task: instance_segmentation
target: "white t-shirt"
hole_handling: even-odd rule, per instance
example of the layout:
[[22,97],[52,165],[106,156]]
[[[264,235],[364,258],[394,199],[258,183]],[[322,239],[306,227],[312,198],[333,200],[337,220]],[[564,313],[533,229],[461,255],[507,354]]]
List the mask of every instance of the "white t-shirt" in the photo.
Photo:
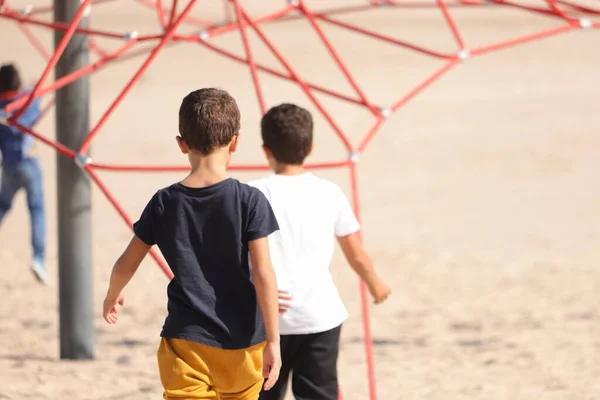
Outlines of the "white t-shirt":
[[336,184],[309,173],[297,175],[273,175],[247,183],[261,190],[269,201],[276,216],[280,229],[268,237],[271,257],[277,277],[278,288],[289,292],[293,298],[290,309],[280,319],[280,331],[281,335],[319,333],[335,328],[347,319],[348,313],[339,295],[330,272],[330,266],[334,252],[335,238],[345,236],[358,231],[360,226],[345,195]]

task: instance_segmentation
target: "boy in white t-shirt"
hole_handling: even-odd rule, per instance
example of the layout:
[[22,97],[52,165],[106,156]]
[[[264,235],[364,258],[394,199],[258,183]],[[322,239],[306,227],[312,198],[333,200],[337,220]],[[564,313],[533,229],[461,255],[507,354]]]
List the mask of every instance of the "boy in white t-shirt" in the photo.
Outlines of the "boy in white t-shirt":
[[269,201],[281,228],[268,237],[270,250],[280,292],[280,325],[282,366],[279,380],[272,389],[261,393],[260,400],[283,400],[287,389],[289,375],[292,374],[292,390],[296,399],[323,400],[334,400],[338,398],[337,364],[341,326],[348,316],[330,273],[330,268],[336,237],[349,264],[367,285],[377,304],[383,302],[391,293],[390,287],[379,278],[358,236],[360,226],[342,190],[335,184],[305,171],[302,165],[313,147],[313,123],[311,113],[293,104],[282,104],[271,109],[262,117],[261,128],[264,150],[270,166],[276,174],[248,183],[262,191]]

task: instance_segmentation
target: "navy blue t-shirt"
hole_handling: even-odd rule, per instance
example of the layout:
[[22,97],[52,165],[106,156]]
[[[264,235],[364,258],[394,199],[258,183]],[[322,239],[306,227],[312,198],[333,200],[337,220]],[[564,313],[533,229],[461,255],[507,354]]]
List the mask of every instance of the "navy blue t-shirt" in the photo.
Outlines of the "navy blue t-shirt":
[[135,235],[148,245],[157,245],[174,274],[174,278],[168,285],[168,313],[161,333],[162,337],[184,339],[215,347],[227,349],[240,349],[250,347],[265,340],[265,329],[250,272],[248,242],[268,235],[279,229],[277,221],[268,201],[260,191],[231,177],[216,184],[201,188],[191,188],[178,183],[158,191],[152,198],[134,226]]

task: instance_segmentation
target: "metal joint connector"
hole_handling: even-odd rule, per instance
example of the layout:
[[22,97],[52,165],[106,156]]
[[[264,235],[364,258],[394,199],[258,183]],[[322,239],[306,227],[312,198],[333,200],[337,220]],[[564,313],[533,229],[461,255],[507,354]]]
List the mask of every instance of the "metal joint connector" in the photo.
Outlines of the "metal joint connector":
[[74,160],[75,164],[83,170],[85,170],[85,166],[91,163],[92,162],[91,158],[84,154],[80,153],[79,153],[75,156]]
[[34,10],[34,6],[32,5],[27,5],[22,11],[22,15],[25,16],[30,15]]
[[582,18],[580,19],[579,20],[579,24],[582,29],[589,29],[593,27],[593,24],[591,20],[587,18]]
[[383,117],[387,118],[391,116],[392,112],[390,108],[388,107],[382,107],[381,109],[380,107],[380,112]]
[[198,36],[202,41],[206,41],[210,39],[210,33],[208,31],[204,30],[200,32],[199,32]]
[[360,158],[360,152],[356,151],[352,151],[348,153],[348,158],[351,162],[355,164],[359,162]]
[[457,57],[461,60],[465,60],[469,58],[470,56],[470,54],[469,50],[463,49],[457,52]]
[[137,37],[139,36],[137,31],[131,31],[124,34],[124,39],[128,41],[135,39],[139,38]]

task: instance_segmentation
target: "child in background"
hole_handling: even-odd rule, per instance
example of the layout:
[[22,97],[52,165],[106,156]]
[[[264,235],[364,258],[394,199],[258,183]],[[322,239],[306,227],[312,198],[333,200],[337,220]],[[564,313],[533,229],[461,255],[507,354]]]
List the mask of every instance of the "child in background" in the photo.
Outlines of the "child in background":
[[190,93],[183,99],[179,112],[179,133],[177,140],[181,152],[187,155],[192,169],[190,174],[182,181],[157,191],[145,208],[134,227],[135,235],[113,268],[103,311],[105,320],[110,324],[117,323],[118,306],[124,303],[123,290],[152,246],[158,246],[175,276],[168,286],[168,314],[161,333],[162,338],[158,353],[158,364],[165,399],[214,399],[257,400],[262,387],[268,391],[277,380],[281,364],[278,325],[278,297],[275,274],[270,259],[267,236],[279,228],[269,203],[261,192],[228,176],[227,169],[233,152],[237,150],[240,125],[240,114],[236,102],[227,92],[216,89],[202,89]]
[[[36,150],[35,141],[33,137],[11,126],[0,124],[0,151],[2,155],[2,173],[0,187],[0,225],[12,206],[14,197],[20,189],[25,189],[30,216],[31,226],[31,239],[33,250],[32,270],[38,280],[44,284],[48,283],[49,277],[46,267],[46,223],[44,201],[44,193],[42,169]],[[22,84],[19,72],[13,64],[5,64],[0,67],[0,118],[7,119],[11,116],[4,111],[5,106],[28,93],[22,89]],[[20,117],[17,122],[30,129],[41,116],[41,98],[37,97]]]
[[379,278],[358,236],[359,224],[344,194],[336,184],[304,171],[303,163],[313,147],[313,122],[309,112],[293,104],[282,104],[271,109],[262,117],[261,126],[264,152],[274,175],[248,183],[263,192],[269,201],[280,224],[280,230],[269,236],[269,245],[280,291],[280,322],[282,366],[280,379],[270,391],[261,393],[261,400],[284,400],[289,376],[292,372],[292,392],[297,399],[323,400],[338,400],[337,364],[341,327],[348,315],[336,288],[330,270],[336,237],[349,264],[367,285],[377,304],[387,299],[391,292],[390,287]]

